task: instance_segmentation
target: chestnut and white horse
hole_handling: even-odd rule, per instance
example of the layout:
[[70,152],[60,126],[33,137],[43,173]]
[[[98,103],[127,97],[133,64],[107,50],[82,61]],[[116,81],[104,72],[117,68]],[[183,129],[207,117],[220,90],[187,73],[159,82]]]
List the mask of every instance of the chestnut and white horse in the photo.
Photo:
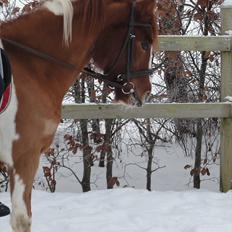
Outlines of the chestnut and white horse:
[[50,145],[61,117],[61,110],[62,100],[66,92],[81,72],[86,64],[92,59],[99,68],[105,73],[103,77],[115,83],[115,89],[116,99],[131,105],[132,99],[140,106],[151,90],[151,84],[149,79],[150,69],[150,57],[153,46],[156,41],[155,0],[47,0],[34,10],[15,19],[1,24],[0,29],[1,46],[8,55],[11,64],[13,80],[10,86],[11,100],[0,116],[0,160],[8,165],[10,174],[12,207],[11,224],[14,232],[29,232],[31,227],[31,197],[33,180],[38,166],[40,156]]

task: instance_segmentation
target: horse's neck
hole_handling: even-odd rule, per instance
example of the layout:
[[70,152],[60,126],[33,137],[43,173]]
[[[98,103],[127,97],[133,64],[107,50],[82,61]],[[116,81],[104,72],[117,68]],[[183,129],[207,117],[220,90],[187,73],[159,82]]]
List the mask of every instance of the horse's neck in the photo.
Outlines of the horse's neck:
[[[75,73],[79,73],[83,67],[90,58],[90,48],[95,36],[86,38],[78,32],[78,28],[74,28],[72,41],[68,48],[66,47],[63,41],[63,18],[54,15],[50,12],[46,10],[39,10],[28,15],[22,17],[14,21],[2,25],[1,36],[18,42],[54,57],[58,59],[75,65],[76,67]],[[24,69],[26,73],[30,69],[29,66],[34,68],[33,69],[34,74],[41,73],[41,70],[45,70],[44,72],[49,74],[49,82],[46,83],[53,89],[53,92],[59,94],[59,98],[62,98],[62,96],[73,82],[75,78],[74,74],[74,70],[69,70],[56,64],[53,64],[49,61],[43,60],[30,54],[26,51],[21,50],[19,54],[19,49],[11,45],[6,45],[5,47],[13,63],[13,69],[14,67],[14,63],[21,63],[21,69]],[[42,75],[37,76],[38,81],[48,78]]]
[[[26,46],[31,47],[39,51],[48,53],[54,56],[59,56],[59,50],[62,46],[63,33],[62,26],[62,17],[57,17],[50,12],[46,10],[38,10],[34,12],[23,16],[22,16],[15,20],[2,24],[1,29],[1,37],[13,40]],[[14,51],[13,47],[10,52]]]

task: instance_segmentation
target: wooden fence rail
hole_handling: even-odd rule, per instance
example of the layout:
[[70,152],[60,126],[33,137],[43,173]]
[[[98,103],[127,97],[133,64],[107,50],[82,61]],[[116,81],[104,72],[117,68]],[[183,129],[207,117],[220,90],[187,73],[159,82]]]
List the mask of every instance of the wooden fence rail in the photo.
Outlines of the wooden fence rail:
[[232,47],[232,42],[231,38],[232,38],[230,35],[224,35],[211,37],[207,36],[188,36],[166,35],[160,35],[159,38],[158,50],[163,51],[225,51],[230,52]]
[[64,105],[62,111],[62,117],[68,119],[97,119],[128,118],[187,118],[191,119],[196,118],[228,118],[232,117],[232,104],[228,102],[223,103],[168,103],[146,104],[141,107],[130,107],[125,105],[117,104],[72,104]]
[[[221,147],[220,170],[220,187],[221,191],[225,192],[232,189],[232,104],[229,102],[223,102],[219,103],[180,103],[158,104],[147,104],[140,108],[135,108],[117,104],[80,104],[64,105],[62,111],[62,118],[85,119],[108,118],[181,118],[203,118],[216,117],[221,118]],[[230,0],[225,0],[225,1],[221,8],[222,22],[222,35],[220,36],[209,37],[199,36],[159,36],[159,51],[221,51],[221,56],[222,64],[221,71],[222,75],[221,88],[221,100],[228,96],[232,96],[232,14],[232,4]]]

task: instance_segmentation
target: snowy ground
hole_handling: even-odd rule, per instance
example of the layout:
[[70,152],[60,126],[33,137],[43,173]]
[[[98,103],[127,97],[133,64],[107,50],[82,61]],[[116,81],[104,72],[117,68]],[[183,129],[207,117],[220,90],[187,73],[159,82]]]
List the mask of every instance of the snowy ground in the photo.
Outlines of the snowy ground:
[[[225,193],[227,194],[205,191],[187,191],[173,192],[169,191],[163,192],[148,192],[144,190],[137,190],[126,188],[125,189],[107,190],[103,190],[86,193],[57,193],[53,194],[44,192],[36,191],[33,194],[33,221],[32,232],[91,232],[95,231],[108,232],[232,232],[232,192]],[[0,232],[10,232],[9,221],[9,217],[0,218]],[[0,198],[4,203],[9,203],[9,194],[3,193]]]
[[[111,190],[102,190],[106,188],[105,177],[105,168],[99,168],[97,163],[93,166],[92,183],[91,187],[94,191],[87,193],[81,193],[81,187],[70,173],[63,170],[57,174],[57,192],[53,194],[40,191],[34,191],[32,203],[33,207],[33,215],[32,232],[92,232],[95,230],[103,232],[232,232],[232,191],[225,194],[218,192],[219,186],[218,182],[219,172],[219,161],[210,166],[211,175],[202,177],[201,190],[199,191],[193,190],[190,180],[189,169],[185,170],[184,166],[188,164],[192,165],[194,161],[192,157],[187,157],[183,155],[183,151],[174,143],[172,144],[159,144],[156,148],[154,154],[155,163],[153,168],[157,168],[157,163],[164,167],[153,173],[152,182],[152,189],[155,191],[149,192],[144,190],[146,181],[146,172],[135,164],[145,167],[147,160],[146,156],[142,156],[139,148],[133,148],[134,153],[129,155],[124,148],[123,156],[115,160],[113,175],[119,178],[120,185],[117,189]],[[0,218],[0,232],[10,232],[9,217]],[[81,179],[82,174],[82,163],[78,157],[75,163],[71,158],[72,167]],[[10,206],[9,193],[0,193],[0,201]],[[47,163],[42,159],[41,166],[37,176],[39,179],[43,178],[42,167]],[[129,186],[137,188],[123,188],[123,186]]]
[[[33,191],[33,215],[32,232],[91,232],[95,231],[108,232],[232,232],[232,191],[225,194],[218,192],[219,185],[218,180],[219,173],[218,160],[214,165],[210,166],[211,175],[202,181],[202,190],[198,191],[192,189],[192,183],[188,185],[189,179],[189,170],[184,169],[185,164],[193,164],[193,158],[184,156],[180,148],[175,144],[166,144],[165,146],[157,146],[154,156],[156,162],[165,167],[155,172],[152,179],[152,188],[154,191],[150,192],[140,189],[145,187],[146,173],[140,168],[134,165],[128,166],[126,173],[123,167],[129,163],[138,163],[142,165],[146,164],[146,157],[140,157],[140,150],[136,150],[135,156],[129,155],[125,152],[125,156],[120,158],[124,162],[116,161],[114,168],[114,176],[119,177],[120,187],[113,190],[101,190],[106,188],[105,183],[105,168],[99,168],[97,164],[93,167],[93,183],[91,187],[94,191],[87,193],[81,193],[81,187],[73,177],[63,171],[58,175],[57,192],[53,194],[40,191]],[[9,217],[0,218],[0,232],[11,232],[9,224]],[[0,200],[10,206],[9,193],[0,193]],[[82,175],[81,163],[77,162],[77,166],[73,166],[78,176]],[[133,186],[137,189],[129,188],[121,188],[126,185]],[[40,169],[38,176],[43,177]],[[46,165],[42,161],[41,166]]]

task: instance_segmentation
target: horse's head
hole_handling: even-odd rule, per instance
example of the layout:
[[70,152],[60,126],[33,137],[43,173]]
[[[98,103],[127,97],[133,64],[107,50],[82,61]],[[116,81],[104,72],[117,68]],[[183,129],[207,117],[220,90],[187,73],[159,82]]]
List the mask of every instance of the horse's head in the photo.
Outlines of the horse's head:
[[93,60],[104,72],[107,79],[117,83],[115,90],[115,95],[116,101],[122,101],[128,104],[135,104],[140,106],[151,92],[151,83],[149,77],[151,73],[151,52],[157,37],[157,29],[155,15],[155,0],[139,0],[135,1],[129,0],[110,0],[107,6],[106,21],[106,27],[94,46]]

